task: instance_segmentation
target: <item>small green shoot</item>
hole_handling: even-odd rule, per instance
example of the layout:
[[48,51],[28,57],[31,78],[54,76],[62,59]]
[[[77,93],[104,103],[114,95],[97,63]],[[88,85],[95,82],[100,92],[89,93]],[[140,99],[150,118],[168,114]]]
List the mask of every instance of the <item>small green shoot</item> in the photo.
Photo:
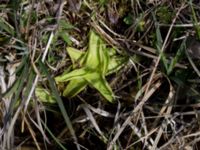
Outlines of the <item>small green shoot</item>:
[[165,70],[168,70],[168,65],[167,60],[164,53],[162,52],[161,51],[162,46],[163,42],[163,41],[160,30],[159,26],[157,24],[156,18],[154,14],[153,13],[153,17],[156,23],[155,25],[156,31],[156,47],[158,54],[162,55],[161,56],[161,60],[165,68]]
[[172,60],[167,70],[167,75],[169,75],[173,70],[175,66],[179,61],[184,53],[186,48],[185,41],[186,43],[186,39],[185,38],[182,42],[180,47],[177,52],[175,56]]
[[58,37],[61,37],[67,44],[71,45],[71,41],[69,37],[68,31],[74,28],[72,25],[65,21],[66,20],[61,19],[59,22]]
[[124,17],[123,22],[128,25],[134,24],[133,23],[133,16],[130,14],[128,14],[128,15]]

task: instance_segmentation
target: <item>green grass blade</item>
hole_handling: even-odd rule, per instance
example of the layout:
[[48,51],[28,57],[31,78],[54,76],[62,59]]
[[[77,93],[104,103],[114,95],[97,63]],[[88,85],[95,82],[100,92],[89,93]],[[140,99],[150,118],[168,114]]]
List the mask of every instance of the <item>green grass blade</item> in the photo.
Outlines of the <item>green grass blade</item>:
[[161,48],[162,48],[163,41],[160,30],[159,26],[157,25],[157,21],[155,15],[153,14],[154,21],[156,22],[155,29],[156,27],[156,48],[159,55],[161,55],[161,62],[162,62],[164,66],[166,71],[168,70],[168,65],[167,60],[165,56],[164,52],[161,52]]
[[32,87],[32,85],[34,81],[36,75],[33,70],[34,69],[30,68],[31,70],[30,69],[29,73],[30,71],[29,76],[27,80],[29,82],[27,82],[25,91],[23,97],[24,99],[28,99],[26,98],[28,97]]
[[[62,114],[66,124],[75,142],[76,143],[78,143],[78,141],[76,137],[75,132],[73,128],[72,124],[68,115],[66,111],[63,103],[61,98],[55,85],[55,82],[53,78],[51,78],[50,74],[49,74],[47,69],[45,65],[40,61],[39,64],[45,75],[46,75],[49,82],[49,85],[51,89],[52,93],[52,94],[55,98],[57,102]],[[77,149],[79,150],[80,148],[78,144],[76,144],[77,145]]]
[[159,55],[161,55],[161,60],[165,68],[166,71],[168,69],[168,65],[167,60],[164,53],[165,52],[161,52],[161,48],[163,43],[160,31],[159,27],[156,27],[156,33],[157,39],[157,43],[156,47],[158,51]]
[[24,84],[27,80],[28,77],[27,74],[29,67],[28,69],[28,64],[29,63],[25,64],[23,71],[21,74],[21,75],[18,80],[20,81],[18,84],[16,91],[14,91],[13,96],[11,102],[9,106],[9,108],[8,112],[6,116],[6,119],[9,120],[9,118],[13,113],[14,107],[17,101],[18,100],[20,99],[20,95],[23,89],[24,85]]
[[20,80],[16,80],[12,86],[4,93],[3,92],[3,97],[6,98],[7,98],[15,93],[18,88],[21,81]]
[[41,121],[44,126],[44,127],[46,130],[57,144],[64,150],[67,150],[62,144],[54,135],[51,131],[46,125],[42,119]]
[[0,30],[4,30],[5,31],[11,35],[14,35],[14,28],[7,22],[2,18],[0,18]]

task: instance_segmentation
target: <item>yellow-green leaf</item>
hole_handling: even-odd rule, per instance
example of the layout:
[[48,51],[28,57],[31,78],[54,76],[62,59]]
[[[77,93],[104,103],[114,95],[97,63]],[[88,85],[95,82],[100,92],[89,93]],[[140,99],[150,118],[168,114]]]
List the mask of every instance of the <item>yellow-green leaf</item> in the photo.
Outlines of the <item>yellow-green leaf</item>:
[[82,66],[83,65],[83,61],[84,59],[85,53],[72,47],[68,47],[67,50],[68,53],[71,59],[73,66],[74,67],[76,67],[78,64],[78,66]]
[[49,103],[56,103],[56,101],[54,97],[49,93],[49,91],[43,88],[39,87],[38,86],[35,90],[36,97],[42,102]]
[[85,80],[89,83],[90,86],[97,89],[102,95],[102,96],[110,102],[113,102],[114,98],[114,94],[113,94],[112,90],[109,85],[106,81],[105,77],[101,75],[101,74],[97,72],[93,72],[93,73],[88,74],[85,76]]
[[87,81],[86,81],[83,79],[73,79],[75,80],[71,80],[65,89],[63,93],[63,97],[64,96],[71,98],[75,96],[81,92],[81,91],[85,89],[87,85]]
[[85,66],[89,68],[97,69],[99,65],[100,61],[99,63],[100,59],[99,61],[99,55],[98,57],[99,53],[100,40],[99,36],[95,35],[97,34],[93,32],[90,32],[89,45],[88,51],[87,51],[86,55]]
[[106,45],[102,42],[104,41],[100,41],[99,55],[100,67],[99,65],[101,73],[104,75],[106,75],[106,73],[108,69],[109,61],[109,56],[107,51],[109,50],[107,48],[106,50]]
[[112,74],[113,73],[117,71],[128,62],[128,58],[124,57],[120,57],[114,56],[110,59],[108,67],[108,72],[107,70],[106,75]]
[[64,75],[58,76],[56,77],[55,80],[57,83],[60,82],[66,82],[70,80],[77,79],[79,79],[84,78],[82,77],[88,73],[88,70],[84,68],[82,68],[80,69],[74,70],[68,73],[62,74]]

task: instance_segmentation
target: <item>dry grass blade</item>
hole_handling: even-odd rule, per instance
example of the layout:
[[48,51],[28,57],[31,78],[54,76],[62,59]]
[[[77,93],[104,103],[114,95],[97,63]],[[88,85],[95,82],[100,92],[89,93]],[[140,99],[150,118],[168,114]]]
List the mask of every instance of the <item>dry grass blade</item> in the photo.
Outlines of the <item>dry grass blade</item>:
[[88,117],[92,123],[94,127],[101,137],[104,142],[106,143],[107,142],[107,138],[105,137],[103,133],[100,129],[92,114],[90,110],[88,109],[86,105],[82,105],[81,107],[83,108]]
[[133,116],[131,116],[133,115],[137,112],[142,109],[142,107],[144,104],[149,98],[156,90],[157,89],[161,86],[161,82],[159,80],[158,82],[153,85],[153,86],[149,91],[143,98],[139,103],[134,109],[132,112],[132,115],[128,116],[130,117],[127,117],[127,118],[121,126],[121,128],[119,129],[110,143],[108,147],[108,150],[111,150],[116,141],[119,137],[123,131],[129,123],[130,121],[131,123],[131,120]]
[[[37,74],[34,81],[30,92],[29,93],[29,97],[28,95],[27,99],[25,103],[25,107],[24,110],[26,113],[27,108],[33,93],[36,87],[39,77],[39,75]],[[50,45],[52,42],[54,36],[54,32],[51,32],[48,42],[42,57],[42,62],[44,62],[47,55],[48,51],[50,47]]]
[[83,107],[91,110],[95,113],[100,115],[104,117],[110,117],[111,118],[115,116],[110,113],[106,111],[99,108],[95,108],[92,106],[88,104],[84,104],[84,105],[79,106],[82,107]]
[[26,124],[33,139],[38,150],[42,150],[41,149],[39,145],[35,136],[36,136],[34,131],[31,127],[27,119],[25,117],[24,119]]
[[[37,122],[34,122],[36,121],[32,118],[31,117],[29,113],[28,112],[28,116],[30,120],[41,133],[42,134],[45,141],[47,141],[47,143],[50,143],[49,139],[45,133],[45,129],[43,128],[41,120],[42,120],[39,112],[41,111],[38,109],[38,105],[36,103],[36,105],[35,108],[36,106],[35,110],[37,118]],[[22,126],[22,132],[24,130]]]
[[[135,144],[141,141],[143,144],[144,142],[144,146],[145,146],[150,150],[152,149],[152,146],[151,146],[153,142],[153,140],[151,137],[149,140],[149,136],[153,133],[155,132],[155,130],[151,132],[148,133],[148,135],[147,133],[145,137],[142,137],[142,135],[139,129],[131,122],[130,121],[129,125],[132,129],[134,133],[138,136],[139,139],[140,140],[136,141],[125,148],[127,149],[131,147]],[[147,140],[147,139],[150,141],[149,143]]]
[[166,100],[165,104],[167,105],[168,103],[168,107],[164,106],[162,108],[159,115],[162,115],[166,109],[165,117],[166,116],[164,121],[163,121],[163,125],[161,125],[161,126],[158,131],[157,135],[153,144],[152,149],[153,150],[157,149],[157,146],[163,133],[163,126],[164,124],[165,126],[166,122],[165,120],[168,120],[168,116],[171,114],[173,106],[172,107],[172,102],[175,95],[175,92],[170,82],[170,89],[168,97]]
[[98,33],[103,36],[108,43],[115,46],[116,45],[120,46],[119,45],[109,34],[108,34],[100,27],[96,21],[92,21],[94,22],[91,22],[91,25],[97,32]]

